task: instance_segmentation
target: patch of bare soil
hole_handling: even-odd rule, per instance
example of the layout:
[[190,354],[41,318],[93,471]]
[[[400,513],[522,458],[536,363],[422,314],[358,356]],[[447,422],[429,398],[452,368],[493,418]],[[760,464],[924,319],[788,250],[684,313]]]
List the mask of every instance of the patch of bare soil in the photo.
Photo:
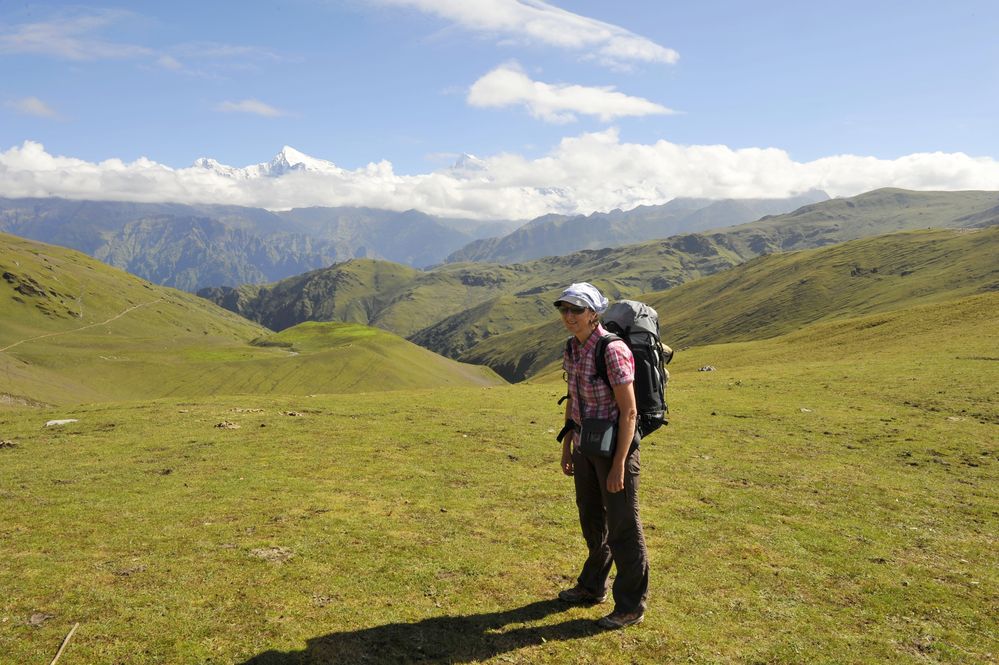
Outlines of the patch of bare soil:
[[267,561],[279,563],[283,563],[294,557],[294,552],[288,548],[282,547],[267,547],[265,548],[258,548],[250,551],[251,556]]

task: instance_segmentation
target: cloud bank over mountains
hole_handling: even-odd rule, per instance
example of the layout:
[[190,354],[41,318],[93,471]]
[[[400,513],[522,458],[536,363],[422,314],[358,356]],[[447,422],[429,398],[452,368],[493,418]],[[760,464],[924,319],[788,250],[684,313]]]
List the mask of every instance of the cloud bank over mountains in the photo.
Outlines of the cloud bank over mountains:
[[395,210],[415,209],[434,215],[480,219],[530,219],[547,213],[580,214],[664,203],[676,197],[739,198],[785,197],[820,188],[832,196],[848,196],[887,186],[918,190],[996,189],[999,185],[999,162],[991,158],[975,158],[962,153],[921,153],[890,160],[851,155],[834,156],[803,163],[794,161],[785,151],[773,148],[734,149],[720,145],[682,146],[663,140],[650,145],[622,142],[616,129],[565,138],[546,155],[533,160],[512,153],[480,158],[465,156],[449,168],[418,175],[398,175],[386,160],[350,171],[287,147],[270,162],[237,168],[204,157],[188,168],[174,168],[143,158],[128,163],[115,158],[96,163],[48,153],[42,144],[30,140],[0,153],[0,196],[163,202],[232,204],[277,209],[317,206],[362,206]]
[[[569,11],[544,0],[375,0],[365,3],[291,3],[277,24],[272,10],[246,5],[245,25],[205,21],[167,2],[136,9],[25,6],[0,25],[0,58],[10,62],[9,90],[0,97],[0,196],[247,205],[272,209],[317,206],[360,206],[454,217],[523,220],[551,213],[582,214],[660,204],[677,197],[780,198],[820,189],[832,196],[849,196],[887,186],[918,190],[999,189],[999,160],[970,154],[997,154],[986,123],[989,105],[938,105],[935,101],[973,98],[959,90],[904,98],[902,113],[888,103],[897,98],[864,58],[876,54],[882,70],[908,72],[905,51],[885,48],[877,25],[895,25],[898,16],[882,9],[865,37],[879,46],[860,50],[852,59],[816,58],[850,21],[810,22],[812,9],[791,12],[779,2],[733,12],[735,30],[714,30],[715,9],[652,2],[589,4],[600,16],[623,20],[620,25]],[[287,140],[324,158],[286,148],[270,162],[231,166],[212,159],[214,152],[244,163],[264,159]],[[921,45],[920,36],[938,31],[925,17],[913,25],[930,33],[893,31],[898,47]],[[795,54],[821,66],[805,80],[782,66]],[[768,103],[731,106],[731,86],[765,96]],[[784,16],[801,34],[754,20],[759,12]],[[855,92],[828,96],[845,72],[858,79]],[[444,154],[452,166],[424,172],[427,159]],[[959,49],[948,49],[954,72],[969,68]],[[952,12],[934,10],[928,16],[964,25]],[[335,163],[363,164],[371,154],[392,156],[355,169]],[[826,101],[821,113],[799,103],[812,98]],[[132,162],[102,156],[149,154]],[[685,59],[664,43],[683,44]],[[622,26],[641,26],[648,38]]]

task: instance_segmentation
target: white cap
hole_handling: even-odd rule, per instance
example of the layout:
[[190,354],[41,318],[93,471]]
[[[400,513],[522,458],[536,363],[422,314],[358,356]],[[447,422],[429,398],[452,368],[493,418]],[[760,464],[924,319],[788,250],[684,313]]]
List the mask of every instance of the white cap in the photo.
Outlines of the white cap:
[[596,287],[589,283],[585,282],[581,283],[573,283],[563,291],[559,298],[555,301],[554,305],[558,307],[559,303],[564,302],[581,307],[589,308],[599,314],[604,312],[608,305],[608,301],[600,292]]

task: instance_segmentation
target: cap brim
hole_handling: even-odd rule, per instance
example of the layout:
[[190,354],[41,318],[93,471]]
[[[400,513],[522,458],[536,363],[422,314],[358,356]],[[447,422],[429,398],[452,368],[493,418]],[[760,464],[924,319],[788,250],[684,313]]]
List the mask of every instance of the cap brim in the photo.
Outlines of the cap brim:
[[555,301],[554,306],[557,307],[562,303],[567,303],[576,306],[585,308],[589,308],[589,304],[581,298],[574,296],[562,296],[559,300]]

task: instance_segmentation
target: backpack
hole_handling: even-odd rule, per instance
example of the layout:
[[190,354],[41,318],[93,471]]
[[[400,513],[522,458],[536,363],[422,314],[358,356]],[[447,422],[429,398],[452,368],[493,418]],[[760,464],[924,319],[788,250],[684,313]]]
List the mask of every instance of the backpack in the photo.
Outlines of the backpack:
[[595,351],[596,375],[610,385],[607,373],[605,353],[607,345],[613,340],[623,340],[632,352],[635,362],[635,375],[634,386],[638,415],[636,427],[642,439],[668,423],[668,405],[666,399],[666,390],[670,374],[664,366],[672,360],[673,350],[661,343],[657,312],[652,307],[638,301],[622,300],[611,305],[603,314],[603,325],[610,333],[599,340]]

